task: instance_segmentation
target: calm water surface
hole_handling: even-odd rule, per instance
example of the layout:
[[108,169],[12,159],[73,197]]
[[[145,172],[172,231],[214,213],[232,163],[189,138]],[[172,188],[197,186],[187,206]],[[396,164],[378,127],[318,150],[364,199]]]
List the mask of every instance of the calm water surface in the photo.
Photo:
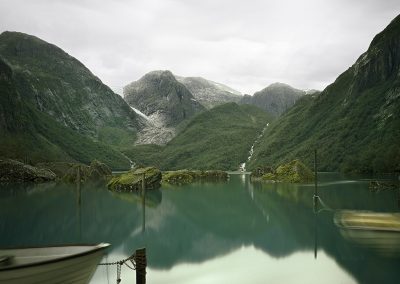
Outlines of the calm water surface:
[[[0,247],[52,245],[70,243],[87,243],[108,242],[113,245],[103,261],[115,261],[129,256],[139,247],[146,247],[148,256],[147,283],[397,283],[400,275],[400,235],[396,233],[383,234],[372,231],[359,234],[341,229],[335,225],[334,215],[346,209],[385,212],[399,212],[399,192],[395,190],[376,193],[370,192],[366,181],[348,180],[336,174],[321,174],[320,195],[323,203],[319,205],[318,213],[314,213],[312,198],[314,185],[252,184],[246,175],[231,175],[229,183],[209,184],[199,184],[177,187],[164,187],[156,191],[148,192],[144,209],[139,195],[131,194],[113,194],[101,185],[83,185],[79,188],[73,185],[44,184],[40,185],[0,185]],[[115,283],[116,267],[101,267],[97,269],[91,283]],[[122,283],[135,283],[135,272],[122,268]]]

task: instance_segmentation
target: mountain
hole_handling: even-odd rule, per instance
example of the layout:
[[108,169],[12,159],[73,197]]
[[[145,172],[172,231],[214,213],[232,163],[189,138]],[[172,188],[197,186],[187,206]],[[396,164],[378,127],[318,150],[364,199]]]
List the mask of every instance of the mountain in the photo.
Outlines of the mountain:
[[122,98],[114,93],[95,76],[80,62],[59,48],[36,37],[21,33],[13,32],[5,32],[0,35],[0,71],[1,105],[0,128],[4,134],[0,139],[0,156],[13,158],[28,159],[33,162],[55,160],[65,160],[87,162],[95,158],[101,160],[114,168],[129,168],[129,160],[120,153],[114,150],[106,144],[117,146],[132,144],[136,138],[136,133],[143,125],[140,118],[131,109]]
[[181,122],[191,117],[197,113],[204,110],[204,107],[196,100],[188,89],[182,84],[178,82],[170,71],[153,71],[148,73],[138,80],[131,83],[124,87],[123,92],[125,101],[132,107],[137,109],[154,120],[158,121],[166,126],[175,126]]
[[382,32],[375,36],[368,49],[351,67],[340,75],[335,81],[319,94],[304,96],[297,102],[293,108],[271,124],[261,140],[255,147],[255,152],[250,164],[253,168],[258,165],[264,164],[273,165],[299,157],[312,166],[313,149],[317,149],[319,170],[328,171],[336,170],[366,172],[392,172],[396,170],[400,171],[400,54],[400,16],[397,16]]
[[208,109],[221,104],[230,102],[234,102],[238,103],[242,97],[241,93],[225,85],[218,83],[199,77],[181,77],[175,75],[175,78],[181,83],[192,93],[196,100]]
[[227,103],[213,108],[197,115],[187,124],[185,128],[164,147],[149,145],[140,145],[124,152],[135,162],[146,165],[155,165],[165,170],[182,169],[208,169],[235,170],[239,168],[240,163],[246,162],[252,145],[267,123],[271,120],[271,116],[262,110],[254,106],[246,105],[238,105],[235,103]]
[[253,96],[246,95],[241,99],[240,104],[251,104],[260,107],[269,113],[277,117],[294,105],[297,100],[301,97],[306,94],[306,91],[299,90],[292,87],[286,84],[280,83],[274,83],[260,91],[255,93]]

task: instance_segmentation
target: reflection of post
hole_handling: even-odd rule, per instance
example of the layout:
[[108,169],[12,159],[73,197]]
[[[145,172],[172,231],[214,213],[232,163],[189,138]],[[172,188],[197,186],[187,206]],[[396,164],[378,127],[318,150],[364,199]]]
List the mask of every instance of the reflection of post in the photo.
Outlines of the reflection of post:
[[145,173],[143,173],[142,178],[142,232],[145,232],[145,206],[146,190],[145,177]]
[[139,284],[145,284],[146,282],[146,268],[147,264],[146,253],[146,248],[140,248],[142,249],[137,249],[135,253],[136,273],[136,283]]
[[314,244],[314,258],[317,259],[318,243],[318,223],[317,214],[318,214],[316,210],[315,212],[315,227]]
[[314,207],[318,206],[317,205],[318,197],[318,191],[317,168],[317,151],[315,148],[314,153],[314,178],[315,182],[314,195],[313,200],[314,198]]
[[400,172],[398,175],[398,206],[400,209]]

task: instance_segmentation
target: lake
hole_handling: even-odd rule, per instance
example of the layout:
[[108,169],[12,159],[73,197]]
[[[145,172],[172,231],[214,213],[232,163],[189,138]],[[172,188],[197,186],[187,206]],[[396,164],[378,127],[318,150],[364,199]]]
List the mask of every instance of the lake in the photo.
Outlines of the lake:
[[[148,260],[147,283],[397,283],[400,275],[400,233],[370,231],[360,234],[340,228],[334,221],[335,214],[344,210],[366,210],[378,212],[399,212],[399,190],[391,190],[376,192],[369,191],[367,181],[346,178],[338,174],[320,173],[319,195],[322,199],[317,209],[313,208],[313,185],[268,184],[250,183],[248,175],[231,175],[228,183],[210,183],[181,186],[166,186],[156,191],[148,191],[144,208],[140,196],[132,193],[113,193],[108,191],[104,185],[87,184],[82,186],[49,184],[29,185],[0,185],[0,247],[53,245],[71,243],[90,243],[107,242],[113,244],[103,261],[116,261],[131,255],[137,248],[146,247]],[[116,267],[99,266],[91,283],[116,283]],[[135,272],[123,266],[121,283],[135,283]]]

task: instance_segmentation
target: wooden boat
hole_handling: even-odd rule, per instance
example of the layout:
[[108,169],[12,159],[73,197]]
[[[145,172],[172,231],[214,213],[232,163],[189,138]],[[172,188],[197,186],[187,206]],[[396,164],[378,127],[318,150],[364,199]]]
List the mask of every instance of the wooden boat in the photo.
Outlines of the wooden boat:
[[334,222],[340,229],[341,235],[346,239],[363,247],[369,248],[386,257],[400,257],[400,213],[381,213],[365,211],[357,211],[343,210],[336,213],[334,217]]
[[395,232],[400,232],[400,213],[381,213],[366,211],[361,211],[344,210],[336,212],[334,219],[335,223],[339,228],[358,230],[390,231]]
[[24,283],[28,284],[35,283],[73,283],[80,284],[89,282],[103,256],[105,249],[110,245],[105,243],[94,245],[83,245],[67,246],[47,247],[29,248],[7,249],[0,249],[0,283],[14,284],[15,283]]

